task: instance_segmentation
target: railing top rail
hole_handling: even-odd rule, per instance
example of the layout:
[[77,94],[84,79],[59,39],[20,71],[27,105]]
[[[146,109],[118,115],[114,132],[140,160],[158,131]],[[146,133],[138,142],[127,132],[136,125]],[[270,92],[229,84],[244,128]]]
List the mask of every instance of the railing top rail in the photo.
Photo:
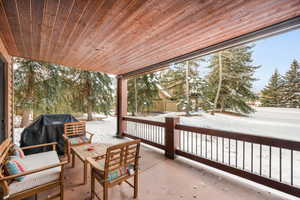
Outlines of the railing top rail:
[[155,126],[164,127],[165,127],[165,123],[163,122],[153,121],[141,119],[129,117],[123,117],[123,120],[128,121],[130,121],[140,123],[151,125]]
[[205,134],[208,135],[221,137],[229,139],[233,139],[247,142],[251,143],[255,143],[269,146],[283,148],[299,151],[300,151],[300,142],[296,141],[288,140],[284,139],[274,138],[262,136],[253,135],[235,132],[226,131],[222,130],[210,129],[206,128],[196,127],[186,125],[176,124],[175,128],[178,130],[193,132],[201,134]]

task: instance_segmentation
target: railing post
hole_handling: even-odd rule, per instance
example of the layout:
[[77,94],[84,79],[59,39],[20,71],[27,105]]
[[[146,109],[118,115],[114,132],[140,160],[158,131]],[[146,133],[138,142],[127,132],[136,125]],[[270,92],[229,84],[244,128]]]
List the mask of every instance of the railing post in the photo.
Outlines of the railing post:
[[166,157],[171,159],[175,159],[175,151],[176,149],[179,145],[179,131],[175,129],[175,125],[180,122],[178,117],[166,117],[165,120],[166,124],[165,129],[165,142],[166,148],[165,155]]

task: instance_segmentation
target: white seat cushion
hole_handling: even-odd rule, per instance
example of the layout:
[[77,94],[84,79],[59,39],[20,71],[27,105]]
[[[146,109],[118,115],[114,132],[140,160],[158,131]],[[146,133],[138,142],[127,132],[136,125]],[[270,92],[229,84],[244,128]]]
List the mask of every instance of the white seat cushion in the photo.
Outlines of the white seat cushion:
[[[15,181],[9,185],[9,192],[10,194],[14,194],[25,190],[33,188],[37,186],[51,182],[59,179],[61,170],[61,167],[55,167],[57,168],[53,168],[36,173],[25,176],[25,179],[20,182],[16,181]],[[54,151],[49,151],[47,152],[39,153],[26,156],[22,161],[23,161],[25,165],[27,170],[32,170],[44,167],[55,164],[57,164],[60,162],[57,153]]]

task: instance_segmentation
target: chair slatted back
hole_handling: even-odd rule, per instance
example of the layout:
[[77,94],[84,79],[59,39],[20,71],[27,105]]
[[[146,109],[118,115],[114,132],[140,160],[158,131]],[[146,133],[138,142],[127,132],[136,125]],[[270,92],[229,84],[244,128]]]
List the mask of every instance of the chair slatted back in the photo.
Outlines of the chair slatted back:
[[[9,139],[4,140],[0,146],[0,177],[5,177],[5,173],[4,166],[7,158],[10,152],[10,148],[11,148],[13,144],[12,143],[12,138],[7,138]],[[8,192],[8,182],[6,181],[4,181],[0,183],[0,187],[2,187],[4,193],[7,194]]]
[[64,124],[64,134],[69,137],[69,136],[73,137],[71,136],[78,136],[85,135],[86,133],[86,124],[87,123],[79,121],[81,122],[69,122]]
[[9,138],[5,140],[4,140],[0,146],[0,164],[2,165],[4,163],[7,156],[9,152],[10,148],[12,145],[12,140],[13,139]]
[[135,170],[137,169],[140,147],[140,140],[135,140],[133,141],[127,142],[109,147],[107,150],[105,163],[104,176],[107,177],[107,175],[111,172],[119,169],[129,167],[127,166],[132,165]]

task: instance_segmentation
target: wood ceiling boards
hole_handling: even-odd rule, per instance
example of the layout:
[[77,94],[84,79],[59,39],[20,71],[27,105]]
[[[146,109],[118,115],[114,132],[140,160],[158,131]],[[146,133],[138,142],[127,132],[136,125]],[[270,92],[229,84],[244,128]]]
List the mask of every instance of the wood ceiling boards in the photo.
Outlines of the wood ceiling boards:
[[210,46],[247,33],[252,32],[300,15],[300,0],[171,0],[44,0],[0,0],[0,36],[10,55],[44,61],[113,74],[123,74],[206,47]]

